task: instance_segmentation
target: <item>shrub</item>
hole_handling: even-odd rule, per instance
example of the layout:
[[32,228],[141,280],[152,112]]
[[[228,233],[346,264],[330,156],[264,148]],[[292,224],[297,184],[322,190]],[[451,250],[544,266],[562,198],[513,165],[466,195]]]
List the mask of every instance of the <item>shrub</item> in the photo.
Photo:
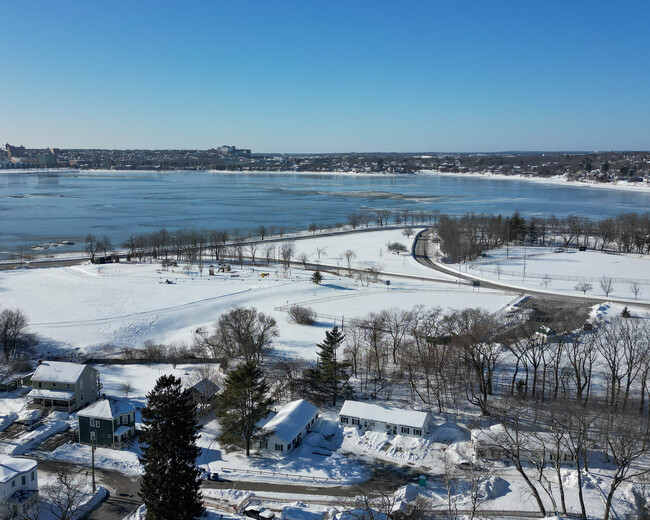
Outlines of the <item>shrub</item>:
[[313,325],[315,322],[315,313],[313,309],[305,307],[295,306],[289,309],[289,320],[294,323],[304,325]]

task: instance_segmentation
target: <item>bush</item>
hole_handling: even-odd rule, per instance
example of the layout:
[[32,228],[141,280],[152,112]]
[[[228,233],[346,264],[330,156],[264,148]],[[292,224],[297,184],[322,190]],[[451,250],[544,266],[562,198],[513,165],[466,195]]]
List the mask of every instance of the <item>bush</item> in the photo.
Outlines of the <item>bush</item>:
[[408,250],[406,246],[398,242],[392,242],[394,243],[389,243],[387,246],[388,251],[398,254],[407,252]]
[[295,306],[289,309],[289,320],[294,323],[304,325],[313,325],[315,322],[315,312],[313,309],[299,306]]

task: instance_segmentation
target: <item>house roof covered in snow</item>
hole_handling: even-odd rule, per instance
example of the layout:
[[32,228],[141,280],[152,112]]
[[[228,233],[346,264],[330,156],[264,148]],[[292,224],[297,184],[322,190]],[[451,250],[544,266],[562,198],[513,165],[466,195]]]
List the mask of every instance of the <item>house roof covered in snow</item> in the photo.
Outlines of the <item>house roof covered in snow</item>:
[[78,412],[78,416],[98,418],[101,419],[114,419],[121,415],[135,411],[135,407],[129,402],[111,397],[107,397],[99,400],[89,405],[89,406]]
[[219,392],[220,388],[216,383],[207,378],[203,378],[192,386],[190,388],[205,397],[215,395]]
[[72,399],[75,395],[73,391],[50,389],[41,389],[35,388],[28,393],[26,397],[29,398],[36,398],[47,399],[62,400],[66,401]]
[[318,412],[318,408],[304,399],[300,399],[292,402],[283,407],[263,428],[268,431],[273,431],[276,436],[286,442],[291,442],[307,425]]
[[41,381],[67,383],[74,383],[78,380],[84,369],[88,365],[65,362],[51,361],[43,361],[37,368],[32,377],[32,381]]
[[0,454],[0,482],[4,483],[8,482],[18,475],[29,471],[37,467],[37,463],[35,460],[22,458],[17,458],[6,455]]
[[341,416],[353,417],[403,426],[407,426],[415,428],[425,428],[428,419],[429,413],[421,411],[407,410],[375,404],[346,400],[343,405],[339,414]]

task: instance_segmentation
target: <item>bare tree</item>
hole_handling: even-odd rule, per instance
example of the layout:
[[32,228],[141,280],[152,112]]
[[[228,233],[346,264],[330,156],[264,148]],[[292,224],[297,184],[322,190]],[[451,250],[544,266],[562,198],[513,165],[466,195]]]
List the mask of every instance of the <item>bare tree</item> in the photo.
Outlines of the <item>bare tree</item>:
[[71,473],[67,468],[59,466],[56,472],[56,482],[43,487],[40,492],[46,501],[45,508],[58,520],[72,520],[78,513],[87,497],[84,488],[86,484],[80,475]]
[[123,394],[128,398],[129,393],[132,391],[132,386],[130,381],[125,381],[120,385],[120,389]]
[[97,239],[93,234],[88,234],[85,240],[84,251],[91,255],[91,262],[94,263],[96,254],[98,250],[97,243]]
[[493,377],[502,348],[495,338],[494,333],[498,326],[494,318],[483,309],[477,308],[453,312],[446,317],[452,336],[452,343],[460,347],[464,362],[467,367],[467,376],[465,382],[467,399],[473,404],[478,405],[483,415],[489,415],[488,398],[493,394]]
[[254,266],[255,264],[256,256],[258,248],[258,244],[257,243],[253,241],[249,241],[247,244],[247,250],[253,264]]
[[353,250],[349,249],[343,253],[343,254],[346,260],[348,272],[351,274],[351,265],[352,259],[356,258],[356,254]]
[[615,292],[614,291],[614,286],[612,278],[609,277],[605,275],[603,275],[600,280],[599,283],[601,289],[607,298],[611,293]]
[[636,281],[632,281],[630,285],[630,290],[633,294],[635,298],[635,300],[638,300],[638,296],[642,293],[642,290],[640,284]]
[[280,253],[283,263],[285,270],[289,268],[291,263],[291,260],[295,253],[295,246],[293,242],[282,242],[280,249]]
[[257,236],[263,241],[268,233],[267,228],[263,225],[261,225],[257,228],[256,233],[257,231]]
[[263,251],[267,266],[269,265],[272,259],[275,259],[275,245],[271,244],[267,244],[264,248]]
[[578,291],[583,292],[583,294],[586,294],[586,292],[593,290],[593,285],[590,283],[582,282],[577,284],[576,283],[575,290]]
[[307,264],[309,261],[309,256],[308,254],[303,252],[299,254],[298,259],[303,265],[304,270],[305,269],[307,268]]
[[4,309],[0,314],[0,344],[6,363],[11,359],[17,359],[22,353],[27,352],[33,348],[38,342],[35,335],[27,332],[28,324],[27,316],[20,310]]
[[406,228],[402,231],[402,235],[409,239],[415,234],[415,231],[411,228]]
[[613,475],[608,494],[606,499],[603,520],[609,520],[613,496],[622,483],[633,480],[650,472],[650,468],[646,465],[637,464],[639,460],[647,456],[649,449],[650,434],[648,421],[639,421],[637,416],[630,415],[613,414],[603,426],[605,431],[606,444],[608,449],[608,453],[617,467]]
[[241,357],[248,361],[254,360],[259,363],[270,348],[272,340],[278,336],[276,321],[253,308],[236,307],[221,316],[215,326],[214,334],[210,337],[203,337],[204,342],[218,357],[227,358]]

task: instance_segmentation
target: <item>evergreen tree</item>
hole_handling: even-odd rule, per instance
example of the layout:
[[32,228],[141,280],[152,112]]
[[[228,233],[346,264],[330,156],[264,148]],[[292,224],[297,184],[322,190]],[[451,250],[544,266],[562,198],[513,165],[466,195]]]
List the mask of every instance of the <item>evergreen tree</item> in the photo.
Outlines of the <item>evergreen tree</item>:
[[320,271],[315,271],[312,276],[311,279],[312,282],[319,285],[322,282],[323,278],[322,273],[321,275]]
[[197,422],[196,405],[189,390],[183,390],[180,379],[165,374],[158,379],[153,390],[147,394],[148,403],[142,410],[143,431],[141,435],[142,453],[140,460],[144,467],[140,494],[147,508],[146,520],[188,520],[200,518],[204,512],[200,490],[200,472],[196,466],[196,460],[201,451],[196,445],[198,427]]
[[219,440],[227,448],[245,448],[246,456],[250,455],[251,444],[255,441],[261,441],[268,437],[259,425],[260,421],[269,415],[273,400],[267,396],[269,390],[269,386],[260,367],[253,361],[247,361],[229,373],[226,379],[223,393],[218,396],[216,416],[219,418],[222,430]]
[[336,406],[338,397],[345,397],[351,394],[352,390],[348,382],[350,376],[349,367],[349,363],[339,361],[337,355],[338,350],[342,343],[345,337],[336,326],[330,331],[326,331],[326,337],[324,342],[316,345],[319,349],[318,356],[318,365],[316,369],[311,371],[310,378],[310,384],[315,395],[324,399],[331,399],[333,406]]

